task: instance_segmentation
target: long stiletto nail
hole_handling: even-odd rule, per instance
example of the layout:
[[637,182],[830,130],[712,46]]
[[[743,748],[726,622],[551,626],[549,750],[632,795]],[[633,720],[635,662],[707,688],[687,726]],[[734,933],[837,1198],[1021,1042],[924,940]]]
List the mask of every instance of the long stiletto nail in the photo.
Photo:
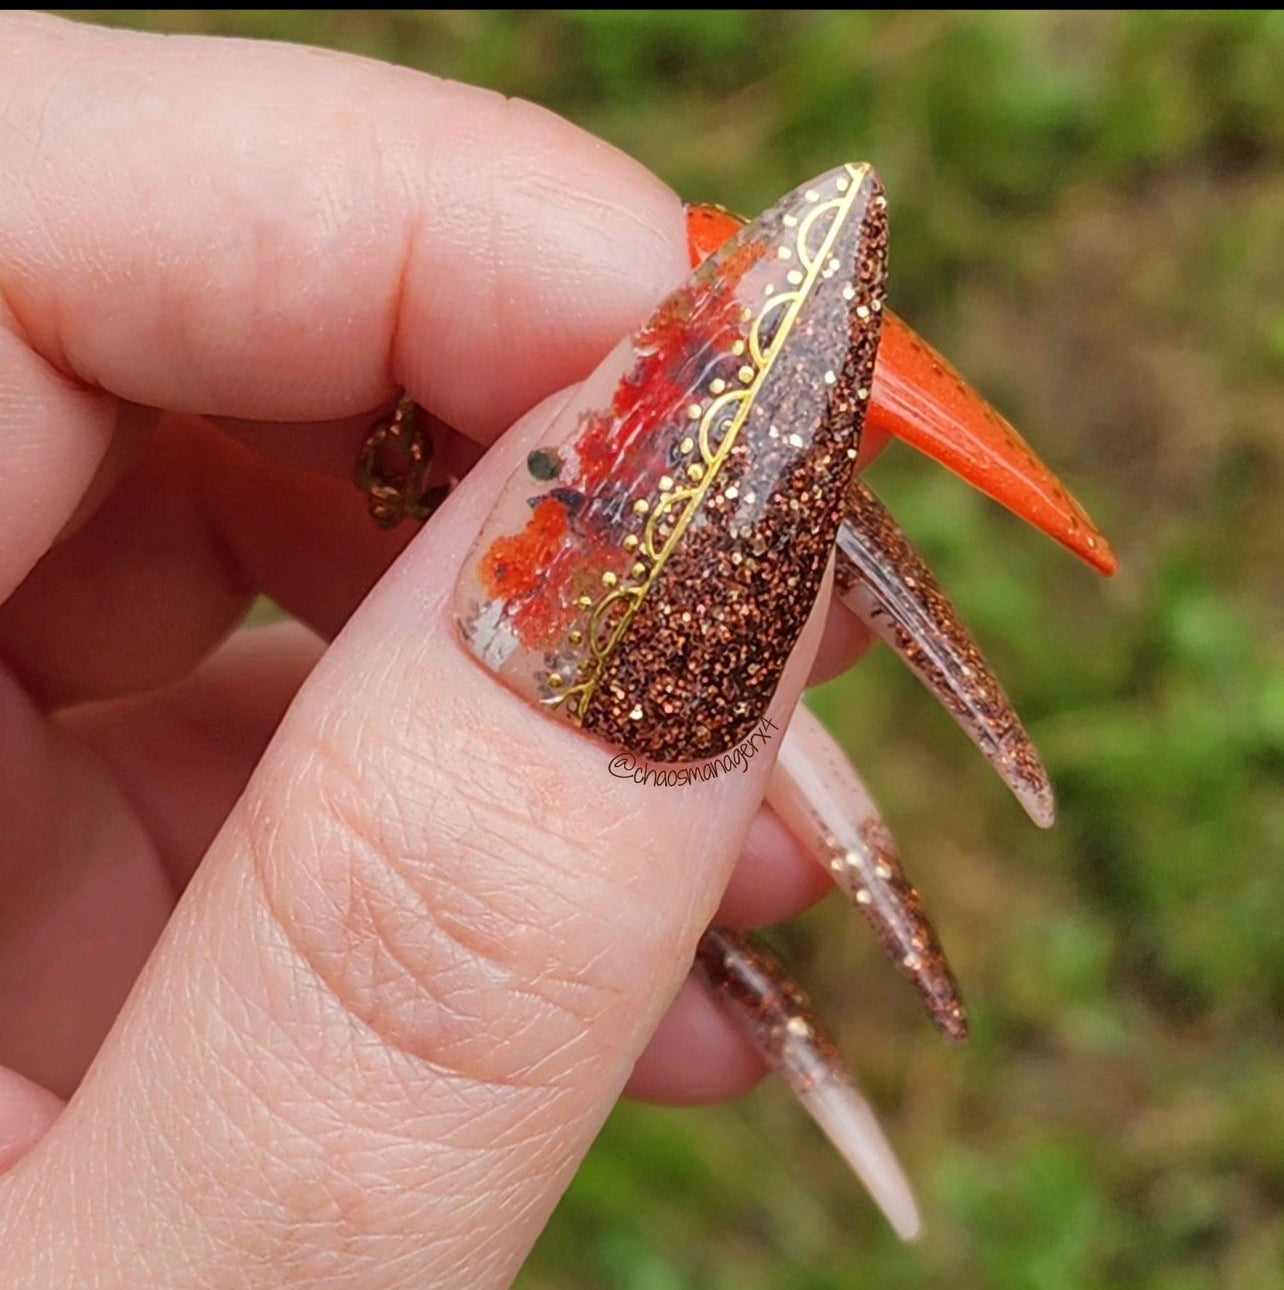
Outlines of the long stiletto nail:
[[1037,825],[1047,828],[1055,821],[1055,800],[1048,776],[1034,745],[998,681],[940,584],[901,528],[865,483],[854,476],[848,487],[846,515],[838,533],[834,588],[838,599],[890,645],[985,755]]
[[[881,340],[866,428],[876,435],[899,438],[947,468],[1109,576],[1117,570],[1117,560],[1102,531],[1018,432],[936,351],[891,310],[884,310]],[[745,220],[719,206],[697,203],[687,206],[688,248],[692,265],[698,265],[738,231]]]
[[456,613],[467,645],[514,689],[586,730],[654,762],[686,762],[720,754],[746,738],[764,714],[815,599],[837,531],[872,380],[884,294],[886,219],[881,185],[868,166],[843,166],[790,193],[702,265],[588,381],[578,410],[563,414],[513,477],[465,565],[457,593]]
[[715,996],[771,1067],[781,1073],[801,1104],[856,1173],[902,1240],[915,1240],[921,1232],[921,1218],[912,1189],[869,1103],[857,1090],[828,1032],[816,1017],[805,995],[770,951],[748,934],[717,927],[708,929],[698,945],[696,965]]
[[767,801],[805,847],[828,869],[840,891],[862,911],[878,936],[890,960],[917,989],[936,1027],[948,1037],[960,1041],[967,1038],[966,1016],[958,984],[916,890],[907,877],[897,848],[864,783],[818,719],[801,704],[792,718],[769,783]]

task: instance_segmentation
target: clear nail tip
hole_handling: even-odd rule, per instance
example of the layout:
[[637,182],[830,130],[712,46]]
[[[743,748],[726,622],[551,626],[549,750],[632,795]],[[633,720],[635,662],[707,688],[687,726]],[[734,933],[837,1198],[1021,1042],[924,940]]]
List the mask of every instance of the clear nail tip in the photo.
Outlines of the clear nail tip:
[[898,1234],[908,1242],[921,1233],[921,1218],[911,1187],[871,1106],[858,1091],[829,1033],[816,1016],[805,994],[766,947],[749,934],[716,926],[705,933],[697,950],[696,966],[714,996],[772,1069],[781,1074],[803,1107],[855,1173]]

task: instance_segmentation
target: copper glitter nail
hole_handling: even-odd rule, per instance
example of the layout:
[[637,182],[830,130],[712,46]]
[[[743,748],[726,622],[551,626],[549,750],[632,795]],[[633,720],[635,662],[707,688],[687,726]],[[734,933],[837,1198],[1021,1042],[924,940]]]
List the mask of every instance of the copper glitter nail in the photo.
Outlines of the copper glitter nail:
[[800,987],[790,978],[774,955],[759,941],[745,933],[715,926],[704,934],[697,949],[696,966],[712,993],[771,1068],[783,1075],[797,1099],[863,1183],[897,1233],[907,1242],[920,1236],[922,1224],[914,1194],[869,1102],[859,1093],[829,1033],[816,1016]]
[[848,486],[846,513],[837,538],[835,590],[838,599],[889,644],[981,750],[1037,825],[1050,828],[1055,816],[1055,800],[1049,779],[1034,745],[998,681],[943,589],[899,525],[864,482],[853,477]]
[[832,876],[836,886],[868,919],[893,964],[915,987],[935,1025],[947,1037],[960,1041],[967,1038],[967,1022],[959,987],[917,891],[907,877],[896,845],[861,778],[817,718],[800,704],[789,726],[770,780],[766,801],[795,835]]
[[589,732],[655,763],[689,762],[718,755],[743,741],[766,711],[794,645],[811,611],[838,529],[872,381],[883,303],[886,249],[886,202],[869,166],[838,168],[789,194],[707,260],[588,381],[577,409],[563,414],[510,482],[466,563],[457,591],[456,612],[467,645],[513,688]]

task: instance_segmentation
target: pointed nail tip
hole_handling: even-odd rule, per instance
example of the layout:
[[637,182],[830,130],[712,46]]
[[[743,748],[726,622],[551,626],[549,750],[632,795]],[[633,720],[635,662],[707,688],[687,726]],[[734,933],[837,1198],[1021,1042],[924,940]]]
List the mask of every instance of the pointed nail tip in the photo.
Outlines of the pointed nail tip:
[[1107,546],[1089,550],[1078,549],[1075,553],[1080,555],[1093,569],[1103,576],[1109,578],[1114,577],[1118,570],[1119,564],[1118,559]]
[[994,761],[995,768],[1031,821],[1041,829],[1049,829],[1055,824],[1057,809],[1055,793],[1033,746],[1023,732],[1023,745],[1026,756],[1035,758],[1035,765],[1025,767],[1025,773],[1019,773],[1010,765],[1006,765],[1001,761]]
[[1018,793],[1018,797],[1028,816],[1037,827],[1044,830],[1050,829],[1055,825],[1057,809],[1052,788],[1048,787],[1036,792]]
[[902,1241],[907,1244],[916,1244],[921,1240],[924,1234],[924,1225],[920,1214],[916,1208],[910,1219],[899,1224],[892,1222],[893,1228]]
[[912,1187],[873,1109],[849,1083],[842,1082],[816,1086],[801,1099],[830,1142],[846,1162],[892,1227],[908,1242],[921,1230],[921,1217]]
[[902,1187],[896,1195],[875,1196],[875,1200],[886,1220],[900,1239],[907,1244],[917,1242],[923,1234],[924,1226],[917,1200],[908,1180],[902,1179]]
[[1085,513],[1081,514],[1086,524],[1086,531],[1078,526],[1066,530],[1058,526],[1056,530],[1047,529],[1043,530],[1064,545],[1069,551],[1105,577],[1113,577],[1118,569],[1118,559],[1107,539]]
[[1118,558],[1110,547],[1103,543],[1098,553],[1098,558],[1093,562],[1096,569],[1105,577],[1113,577],[1117,573],[1119,566]]
[[1050,793],[1034,790],[1024,783],[1015,781],[1000,772],[1001,776],[1029,819],[1040,829],[1050,829],[1055,824],[1056,814],[1056,804]]
[[961,1044],[967,1041],[970,1033],[968,1021],[965,1016],[944,1016],[933,1014],[932,1019],[938,1032],[947,1040],[956,1044]]
[[874,1200],[885,1219],[900,1239],[907,1244],[917,1242],[923,1234],[923,1220],[916,1200],[906,1181],[904,1193],[894,1198],[875,1196]]
[[942,977],[929,983],[919,983],[921,995],[930,1019],[938,1033],[947,1040],[958,1043],[965,1042],[969,1034],[969,1026],[966,1009],[959,987],[947,965]]

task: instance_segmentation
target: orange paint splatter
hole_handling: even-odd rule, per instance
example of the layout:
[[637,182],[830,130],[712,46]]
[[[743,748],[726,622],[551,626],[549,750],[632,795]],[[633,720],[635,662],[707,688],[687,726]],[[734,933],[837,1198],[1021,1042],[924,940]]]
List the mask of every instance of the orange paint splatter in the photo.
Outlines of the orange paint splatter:
[[505,603],[508,619],[524,647],[539,651],[553,651],[582,611],[576,603],[582,595],[595,600],[602,594],[602,575],[622,576],[634,559],[621,544],[623,520],[635,499],[650,497],[659,478],[672,468],[669,459],[677,428],[691,425],[686,396],[697,388],[714,356],[729,354],[733,342],[744,337],[743,307],[737,291],[746,273],[769,253],[765,244],[750,242],[729,252],[714,270],[699,274],[669,297],[634,336],[634,362],[615,389],[610,407],[582,416],[564,451],[564,459],[576,466],[558,473],[556,490],[537,502],[520,533],[495,538],[479,564],[479,576],[488,597]]
[[484,555],[481,564],[481,578],[488,594],[495,599],[511,600],[526,596],[538,588],[548,566],[563,545],[569,528],[565,506],[555,498],[545,498],[535,507],[525,528],[518,534],[496,538]]
[[717,250],[743,226],[745,220],[717,206],[702,204],[692,204],[687,207],[687,224],[689,255],[692,268],[696,267]]

